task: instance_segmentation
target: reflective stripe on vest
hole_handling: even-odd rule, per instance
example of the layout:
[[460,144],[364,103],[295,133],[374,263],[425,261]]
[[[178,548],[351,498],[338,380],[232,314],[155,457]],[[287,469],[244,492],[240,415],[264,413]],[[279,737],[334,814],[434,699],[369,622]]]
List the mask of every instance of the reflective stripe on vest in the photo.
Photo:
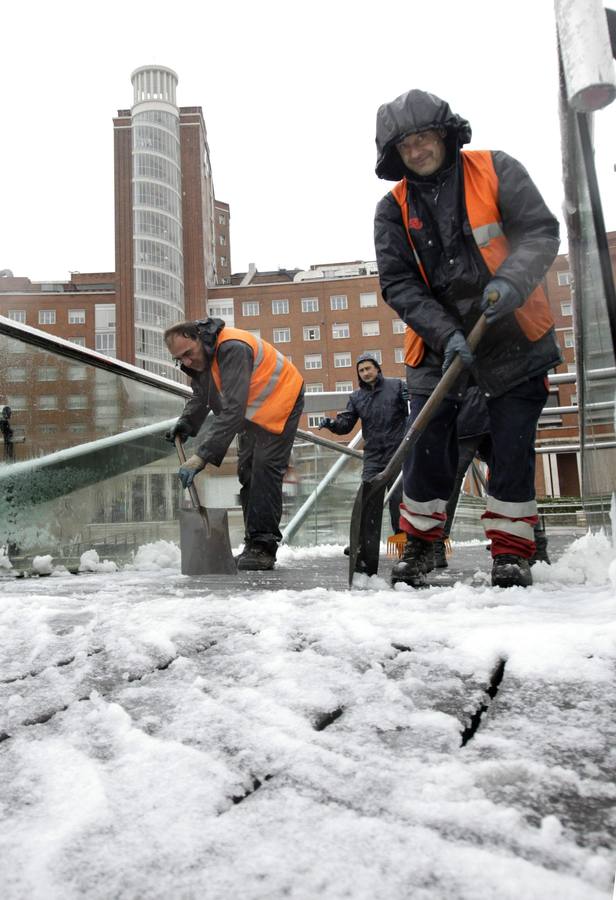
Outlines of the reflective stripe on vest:
[[221,377],[217,359],[217,352],[221,344],[229,340],[241,341],[249,345],[253,352],[253,365],[245,414],[245,418],[271,432],[277,434],[281,433],[300,392],[303,381],[300,373],[292,364],[269,343],[243,330],[225,326],[218,336],[211,370],[217,389],[221,393]]
[[[495,171],[491,151],[461,151],[464,184],[465,206],[474,239],[489,271],[494,274],[509,254],[509,243],[503,231],[498,206],[498,177]],[[555,324],[543,288],[537,286],[527,298],[523,305],[513,313],[523,332],[530,341],[537,341]],[[403,179],[390,191],[400,207],[406,233],[421,275],[428,288],[430,284],[413,242],[409,223],[408,188],[407,180]],[[423,339],[408,326],[405,335],[405,364],[415,367],[421,363],[425,351]]]

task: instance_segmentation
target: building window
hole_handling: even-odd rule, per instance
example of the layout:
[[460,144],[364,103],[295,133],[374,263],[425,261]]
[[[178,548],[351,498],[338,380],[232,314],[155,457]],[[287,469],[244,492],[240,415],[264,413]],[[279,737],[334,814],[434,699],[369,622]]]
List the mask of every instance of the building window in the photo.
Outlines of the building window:
[[307,383],[305,386],[306,393],[312,393],[323,392],[323,383]]
[[218,220],[220,225],[225,225],[226,223],[226,219],[224,215],[220,214],[219,213]]
[[58,369],[54,367],[46,366],[40,366],[37,371],[37,380],[41,382],[48,382],[56,380],[58,373]]
[[7,381],[12,382],[26,382],[26,369],[22,367],[8,367],[7,372]]
[[38,427],[39,431],[44,434],[49,434],[57,432],[58,428],[56,424],[49,423],[47,424],[40,424]]
[[322,416],[321,414],[308,414],[308,428],[318,428],[320,420],[321,420]]
[[85,342],[85,337],[81,336],[74,336],[67,339],[72,343],[75,344],[75,345],[85,347],[86,341]]
[[8,317],[10,320],[26,324],[26,309],[16,309],[14,310],[8,310]]
[[273,328],[273,343],[283,343],[290,342],[291,338],[291,332],[290,328]]
[[226,267],[227,265],[227,260],[226,256],[220,256],[220,263],[221,267]]
[[570,373],[577,373],[577,365],[574,361],[574,363],[568,363],[567,366],[567,372]]
[[21,340],[6,338],[5,340],[5,344],[7,351],[13,354],[18,354],[26,352],[27,346]]
[[96,334],[95,339],[95,346],[97,351],[110,355],[111,351],[115,351],[115,340],[116,336],[115,333],[103,333],[101,334]]
[[332,326],[332,337],[336,339],[350,338],[350,327],[348,323],[334,323]]
[[73,424],[69,424],[68,428],[69,432],[74,433],[85,433],[87,429],[87,425],[84,423],[75,423]]
[[86,314],[84,309],[69,309],[68,314],[68,324],[85,324],[86,318]]
[[260,313],[260,305],[258,301],[243,301],[242,304],[242,312],[243,316],[258,316]]
[[365,353],[370,354],[378,363],[380,366],[382,363],[382,352],[379,350],[366,350]]
[[337,368],[350,367],[352,364],[351,353],[334,353],[334,367]]
[[315,341],[320,340],[320,326],[303,326],[303,337],[304,341]]
[[569,271],[559,271],[557,274],[558,285],[563,286],[572,284],[572,273]]
[[367,292],[363,293],[360,293],[360,307],[362,308],[377,307],[377,296],[376,292]]
[[207,307],[209,316],[216,317],[223,319],[226,324],[233,324],[234,320],[234,307],[233,300],[226,300],[224,301],[208,302]]
[[406,326],[403,320],[399,318],[392,320],[392,329],[394,334],[402,334],[405,332]]
[[56,309],[49,309],[45,310],[43,309],[39,310],[38,317],[38,323],[44,325],[52,325],[56,323]]
[[362,336],[375,336],[380,334],[380,326],[378,321],[371,321],[367,322],[362,322]]
[[394,359],[395,363],[404,363],[405,355],[404,348],[394,348]]
[[282,300],[272,300],[272,314],[276,315],[289,314],[289,302],[287,298]]
[[219,242],[220,246],[225,246],[226,244],[226,238],[224,234],[220,234],[222,235],[219,235]]
[[570,397],[570,405],[572,405],[577,406],[578,402],[577,393],[572,393]]
[[260,329],[245,329],[248,333],[252,335],[256,338],[261,338],[261,333]]
[[79,365],[70,365],[67,370],[67,380],[72,381],[86,380],[86,367]]
[[334,295],[330,297],[330,307],[332,311],[339,310],[344,310],[348,308],[348,299],[346,295]]
[[38,403],[39,409],[44,410],[53,410],[58,408],[57,396],[53,395],[40,395],[38,399]]
[[350,381],[343,381],[341,382],[335,382],[335,388],[336,392],[342,392],[347,393],[353,391],[353,383]]
[[86,409],[88,406],[88,399],[87,395],[68,395],[66,399],[67,401],[67,409],[71,410],[75,410]]
[[303,313],[318,312],[319,308],[319,303],[318,298],[314,297],[308,298],[301,298],[301,310]]
[[561,316],[567,317],[572,315],[572,302],[561,302],[560,307],[561,305]]
[[304,367],[306,370],[313,369],[322,369],[322,354],[312,354],[310,355],[304,355]]
[[575,344],[574,339],[574,335],[573,331],[565,331],[563,336],[564,340],[564,346],[567,348],[572,348]]
[[22,395],[13,395],[8,397],[6,403],[11,409],[13,412],[18,411],[22,411],[27,409],[27,401],[26,396]]

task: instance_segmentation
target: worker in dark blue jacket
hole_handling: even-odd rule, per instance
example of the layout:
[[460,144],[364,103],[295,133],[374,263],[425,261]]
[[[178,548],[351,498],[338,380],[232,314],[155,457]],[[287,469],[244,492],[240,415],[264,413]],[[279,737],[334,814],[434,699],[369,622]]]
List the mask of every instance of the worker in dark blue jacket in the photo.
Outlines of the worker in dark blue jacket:
[[[366,352],[358,356],[357,367],[359,386],[349,397],[346,409],[333,418],[323,418],[318,425],[340,435],[349,433],[360,419],[364,441],[362,480],[367,482],[384,469],[403,439],[408,421],[408,394],[406,386],[399,378],[384,378],[379,362],[372,353]],[[373,495],[363,509],[361,533],[362,537],[358,562],[358,570],[373,574],[367,570],[362,553],[364,546],[364,536],[379,532],[385,491],[392,486],[395,477],[388,485]],[[401,481],[389,498],[389,509],[393,532],[399,532],[400,505],[402,497],[402,486]]]

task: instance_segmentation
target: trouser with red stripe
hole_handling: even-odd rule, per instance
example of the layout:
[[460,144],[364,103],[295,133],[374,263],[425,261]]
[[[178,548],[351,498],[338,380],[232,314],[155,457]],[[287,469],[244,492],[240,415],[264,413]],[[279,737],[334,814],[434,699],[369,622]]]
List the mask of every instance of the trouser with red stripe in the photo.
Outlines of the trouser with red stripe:
[[[482,517],[486,536],[491,540],[492,556],[507,553],[529,558],[535,553],[533,527],[537,520],[534,479],[535,473],[535,456],[534,445],[537,421],[547,398],[546,378],[536,376],[496,398],[487,398],[491,440],[489,494],[485,512]],[[452,400],[444,400],[405,461],[400,526],[409,534],[427,541],[443,539],[447,502],[454,488],[458,459],[458,446],[456,422],[460,404]],[[416,395],[411,397],[411,419],[415,418],[428,398]]]

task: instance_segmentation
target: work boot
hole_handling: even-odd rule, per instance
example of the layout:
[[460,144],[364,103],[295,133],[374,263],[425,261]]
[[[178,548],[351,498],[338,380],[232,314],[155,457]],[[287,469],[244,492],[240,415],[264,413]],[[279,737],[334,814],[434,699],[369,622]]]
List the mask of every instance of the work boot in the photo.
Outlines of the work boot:
[[434,568],[447,568],[448,566],[445,544],[444,540],[438,540],[433,543],[434,559]]
[[499,554],[494,557],[491,579],[492,585],[505,588],[516,586],[527,587],[533,584],[532,574],[530,569],[529,560],[519,556],[511,554]]
[[276,557],[276,545],[272,543],[268,543],[255,541],[250,541],[245,547],[242,553],[238,556],[236,561],[238,570],[257,571],[273,570]]
[[434,568],[434,558],[433,543],[408,535],[402,556],[398,562],[393,566],[391,574],[391,584],[393,585],[399,582],[406,583],[413,587],[424,587],[427,583],[426,574]]

